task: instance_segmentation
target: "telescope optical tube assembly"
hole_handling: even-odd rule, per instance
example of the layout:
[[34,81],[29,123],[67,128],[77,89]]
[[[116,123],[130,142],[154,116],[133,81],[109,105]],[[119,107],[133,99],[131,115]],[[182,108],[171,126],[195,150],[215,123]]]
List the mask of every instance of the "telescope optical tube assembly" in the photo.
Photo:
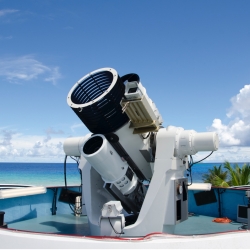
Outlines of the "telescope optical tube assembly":
[[67,103],[91,132],[98,134],[106,134],[117,130],[129,121],[129,119],[126,113],[122,113],[122,109],[120,102],[124,95],[125,87],[116,70],[109,68],[102,68],[88,74],[81,78],[72,88],[68,94],[67,99]]
[[83,155],[86,160],[90,163],[101,176],[103,180],[107,183],[112,183],[121,191],[124,196],[134,191],[137,185],[137,178],[124,159],[124,162],[114,149],[103,135],[99,134],[92,136],[84,143],[83,148]]
[[78,161],[82,176],[82,194],[87,212],[91,235],[110,236],[121,236],[136,237],[146,235],[155,232],[173,233],[175,225],[188,218],[188,199],[187,186],[188,180],[185,175],[185,171],[189,168],[188,157],[202,151],[216,151],[219,145],[218,135],[214,132],[198,133],[193,130],[185,130],[179,127],[169,126],[165,128],[162,126],[163,120],[155,104],[149,97],[140,81],[139,75],[132,73],[119,77],[117,71],[111,68],[102,68],[89,73],[76,82],[69,92],[67,98],[67,103],[85,125],[91,133],[83,137],[67,138],[64,143],[64,150],[67,155],[81,157]]
[[[133,73],[120,77],[115,69],[109,68],[101,68],[86,75],[76,82],[67,95],[67,103],[90,131],[94,134],[102,134],[108,139],[112,133],[117,137],[116,145],[109,141],[119,155],[125,158],[132,170],[141,181],[148,180],[152,177],[152,172],[150,162],[152,158],[147,136],[149,132],[157,130],[160,124],[157,120],[158,112],[155,115],[156,109],[151,100],[147,97],[145,88],[143,88],[138,75]],[[82,141],[73,141],[69,139],[65,144],[64,149],[71,154],[75,154],[79,155],[78,150],[82,145]],[[131,87],[131,80],[134,85],[138,86],[138,92],[140,89],[142,100],[135,101],[130,98],[128,99],[128,94],[124,88]],[[128,114],[135,111],[134,109],[138,110],[132,121]],[[126,106],[126,100],[130,100],[127,109],[122,106],[122,101]],[[147,140],[140,135],[145,133],[146,133]],[[72,142],[74,149],[69,148]],[[137,136],[133,133],[137,130]],[[140,106],[137,107],[137,101]],[[133,139],[133,144],[130,143]],[[153,125],[151,129],[151,124]]]
[[218,134],[215,132],[205,132],[199,133],[193,130],[185,130],[182,128],[177,128],[172,126],[168,126],[169,130],[174,130],[176,134],[175,156],[176,156],[182,159],[183,158],[188,155],[194,155],[198,152],[203,151],[215,151],[218,149],[219,145],[219,141]]

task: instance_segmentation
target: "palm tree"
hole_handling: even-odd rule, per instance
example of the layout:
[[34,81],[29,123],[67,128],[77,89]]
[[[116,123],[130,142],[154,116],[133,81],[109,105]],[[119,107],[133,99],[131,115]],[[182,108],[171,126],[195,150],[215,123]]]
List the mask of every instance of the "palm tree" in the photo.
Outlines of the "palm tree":
[[240,168],[236,163],[233,168],[227,160],[224,164],[224,168],[225,168],[229,171],[230,179],[228,183],[230,186],[234,186],[249,185],[250,183],[250,166],[249,164],[245,164]]
[[203,174],[202,178],[205,183],[211,183],[213,187],[214,186],[228,187],[229,185],[227,181],[227,176],[228,172],[222,170],[222,166],[220,165],[219,167],[215,166],[213,166],[213,169],[209,169],[208,171],[210,172],[207,174]]

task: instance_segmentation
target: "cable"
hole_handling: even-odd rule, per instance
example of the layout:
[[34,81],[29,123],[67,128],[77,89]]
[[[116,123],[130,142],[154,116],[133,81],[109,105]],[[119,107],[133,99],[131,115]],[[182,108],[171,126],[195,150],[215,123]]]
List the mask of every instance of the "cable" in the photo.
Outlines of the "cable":
[[76,161],[77,165],[79,165],[79,157],[75,158],[71,156],[70,157],[70,158]]
[[[193,162],[191,166],[190,167],[194,166],[193,165],[198,163],[204,160],[210,156],[211,156],[214,151],[210,151],[212,152],[204,158],[196,162]],[[193,157],[191,156],[190,156],[191,158]]]
[[113,226],[110,220],[110,217],[108,217],[109,222],[113,230],[116,234],[120,234],[120,235],[125,233],[122,231],[122,224],[121,227],[121,233],[117,232]]
[[149,132],[145,138],[141,133],[141,135],[143,139],[147,139],[151,133]]
[[79,191],[80,192],[82,193],[82,172],[80,168],[79,170],[79,160],[80,158],[79,157],[75,158],[71,156],[70,156],[72,160],[73,158],[74,162],[75,160],[77,164],[77,168],[80,175],[80,179],[81,183]]
[[214,151],[210,151],[212,152],[204,158],[198,161],[194,162],[193,161],[192,155],[188,155],[190,156],[190,162],[188,162],[189,166],[189,168],[187,170],[190,174],[191,183],[189,184],[188,185],[188,186],[192,185],[192,166],[204,160],[210,156],[211,156]]
[[[68,190],[67,185],[67,180],[66,167],[67,157],[69,156],[65,155],[64,164],[64,179],[66,192]],[[69,203],[68,202],[70,209],[71,209],[73,213],[77,214],[81,214],[82,213],[78,213],[76,210],[75,205],[73,205]],[[77,160],[77,159],[70,156],[71,158],[77,162],[77,165],[79,165],[79,160]],[[81,179],[82,181],[82,178]]]
[[193,159],[191,154],[190,156],[190,162],[188,162],[189,167],[188,167],[187,171],[189,172],[189,176],[190,176],[191,183],[186,186],[188,186],[192,185],[192,173]]
[[67,185],[66,172],[66,167],[67,155],[65,155],[64,164],[64,177],[65,187],[67,191]]
[[[66,169],[66,165],[67,157],[69,156],[65,155],[64,164],[64,176],[65,188],[67,192],[67,184]],[[75,210],[74,212],[75,209],[74,210],[69,202],[69,206],[73,213],[75,213]]]

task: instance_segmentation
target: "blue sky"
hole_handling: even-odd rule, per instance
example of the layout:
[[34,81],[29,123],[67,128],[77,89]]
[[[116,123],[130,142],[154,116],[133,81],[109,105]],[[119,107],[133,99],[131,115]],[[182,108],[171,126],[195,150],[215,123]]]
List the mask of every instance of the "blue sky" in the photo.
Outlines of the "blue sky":
[[[227,160],[234,162],[250,162],[250,9],[250,1],[237,0],[233,1],[227,0],[215,1],[211,0],[195,1],[178,0],[134,1],[99,0],[94,1],[16,0],[0,0],[0,161],[33,162],[62,162],[64,155],[62,148],[63,141],[70,136],[83,136],[89,132],[66,103],[67,94],[76,81],[91,71],[104,67],[111,67],[117,70],[120,76],[130,73],[137,73],[149,96],[155,103],[164,120],[164,126],[172,125],[194,130],[198,132],[215,131],[219,133],[221,148],[207,160],[214,162],[223,162]],[[198,159],[208,153],[196,155]]]

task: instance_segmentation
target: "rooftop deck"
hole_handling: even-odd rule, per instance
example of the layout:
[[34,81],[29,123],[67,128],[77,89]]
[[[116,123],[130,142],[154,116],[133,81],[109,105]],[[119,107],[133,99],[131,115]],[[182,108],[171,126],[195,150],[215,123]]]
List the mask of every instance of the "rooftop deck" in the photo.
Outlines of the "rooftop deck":
[[188,220],[185,221],[177,225],[175,229],[175,234],[180,235],[193,235],[206,234],[210,234],[224,232],[239,230],[245,230],[243,224],[241,223],[236,222],[232,221],[231,223],[217,223],[212,221],[216,218],[214,217],[199,215],[192,215],[194,216],[189,216]]
[[48,233],[63,234],[70,234],[83,235],[87,236],[90,235],[87,216],[85,216],[77,217],[72,214],[59,214],[55,215],[49,215],[22,221],[11,223],[8,224],[8,228],[19,230],[38,232]]
[[[62,191],[62,187],[49,187],[46,194],[36,195],[5,199],[0,200],[0,210],[5,212],[4,222],[8,224],[8,228],[18,230],[57,234],[65,234],[85,236],[89,236],[90,234],[87,216],[75,217],[69,207],[69,204],[60,201],[59,196]],[[236,213],[238,204],[245,205],[247,204],[247,199],[245,196],[245,190],[249,190],[249,186],[241,190],[234,188],[227,189],[223,188],[213,188],[213,194],[216,199],[208,202],[209,198],[205,195],[210,193],[209,192],[189,191],[189,206],[188,210],[190,213],[188,220],[176,225],[175,232],[176,235],[197,235],[218,233],[223,232],[245,230],[242,223],[233,222],[238,217]],[[233,220],[231,223],[216,223],[212,220],[217,217],[227,217]],[[203,200],[197,200],[197,195],[202,194]],[[71,189],[77,191],[78,188],[72,187]]]
[[[8,228],[19,230],[38,232],[57,234],[65,234],[86,236],[90,235],[87,216],[76,217],[72,214],[58,214],[56,215],[49,215],[40,217],[17,222],[9,223]],[[208,234],[239,230],[243,230],[243,224],[235,222],[227,223],[218,223],[212,222],[214,217],[205,216],[199,215],[194,215],[189,217],[189,219],[181,223],[176,225],[175,234],[180,235],[189,235]]]

